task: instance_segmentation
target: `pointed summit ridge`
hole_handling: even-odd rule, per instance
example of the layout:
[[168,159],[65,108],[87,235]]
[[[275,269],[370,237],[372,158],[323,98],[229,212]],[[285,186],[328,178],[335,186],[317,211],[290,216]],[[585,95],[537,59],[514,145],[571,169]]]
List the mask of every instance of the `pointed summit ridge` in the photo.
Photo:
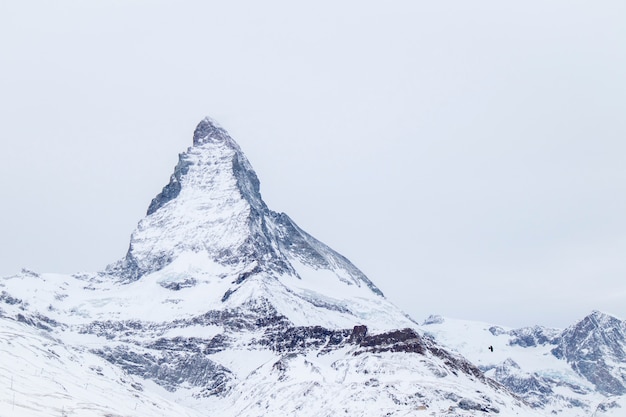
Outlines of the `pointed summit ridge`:
[[[188,188],[200,185],[198,180],[206,180],[210,182],[215,179],[216,173],[209,174],[211,160],[220,154],[227,158],[232,156],[232,168],[237,180],[237,184],[241,190],[243,197],[248,199],[251,203],[263,205],[260,193],[260,183],[254,171],[236,142],[230,136],[227,131],[211,118],[205,117],[197,126],[194,132],[193,145],[187,152],[179,155],[179,161],[169,181],[160,194],[155,197],[148,208],[147,215],[151,215],[166,204],[178,197],[183,187],[182,182],[192,166],[197,167],[196,171],[203,175],[195,175],[195,181],[188,181]],[[198,156],[204,153],[209,155],[204,158],[193,158],[194,155]],[[213,184],[205,184],[205,188],[211,188]]]
[[152,201],[144,218],[132,234],[130,247],[121,270],[127,280],[135,280],[148,273],[158,271],[175,260],[182,252],[206,253],[208,258],[215,259],[228,263],[235,263],[250,256],[250,238],[259,234],[258,223],[269,212],[260,195],[260,183],[250,164],[239,147],[223,128],[208,117],[200,122],[194,131],[194,145],[181,154],[169,182]]

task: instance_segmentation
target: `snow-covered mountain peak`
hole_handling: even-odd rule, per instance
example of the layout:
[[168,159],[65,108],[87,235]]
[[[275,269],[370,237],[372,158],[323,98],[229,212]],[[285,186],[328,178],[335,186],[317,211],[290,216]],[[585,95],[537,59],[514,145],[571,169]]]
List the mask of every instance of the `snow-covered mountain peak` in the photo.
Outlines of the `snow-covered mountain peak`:
[[285,214],[271,211],[263,201],[257,176],[241,149],[225,130],[210,118],[204,118],[194,132],[194,145],[181,154],[169,182],[150,204],[146,217],[141,220],[132,235],[129,249],[125,258],[109,267],[107,272],[122,282],[131,283],[150,276],[166,288],[200,287],[208,278],[212,283],[217,275],[222,308],[233,308],[263,299],[269,302],[280,314],[301,325],[323,324],[329,328],[346,327],[367,323],[373,328],[392,328],[401,323],[405,327],[415,324],[384,298],[382,292],[348,260],[302,230]]
[[595,311],[564,331],[552,353],[557,357],[566,360],[573,368],[596,386],[597,390],[606,394],[621,395],[626,393],[626,335],[626,322],[604,313]]
[[[185,152],[179,155],[179,161],[169,182],[150,204],[147,215],[151,215],[171,201],[179,197],[183,191],[182,197],[189,197],[193,199],[208,198],[218,199],[222,197],[221,192],[228,188],[259,210],[267,210],[260,196],[260,183],[249,162],[238,145],[223,128],[210,118],[206,116],[197,126],[194,132],[193,145]],[[205,211],[210,207],[204,206]]]
[[259,251],[269,254],[265,230],[261,230],[269,213],[260,196],[258,179],[246,157],[226,131],[207,117],[197,127],[194,134],[194,145],[181,155],[169,182],[150,204],[146,217],[142,219],[131,237],[131,244],[126,258],[114,268],[127,280],[131,281],[161,269],[170,264],[183,253],[205,253],[207,259],[215,259],[231,264],[250,258],[261,258]]
[[581,322],[587,321],[593,325],[595,325],[599,327],[603,327],[615,325],[621,323],[621,320],[609,314],[602,312],[598,310],[593,310],[589,315],[584,318]]

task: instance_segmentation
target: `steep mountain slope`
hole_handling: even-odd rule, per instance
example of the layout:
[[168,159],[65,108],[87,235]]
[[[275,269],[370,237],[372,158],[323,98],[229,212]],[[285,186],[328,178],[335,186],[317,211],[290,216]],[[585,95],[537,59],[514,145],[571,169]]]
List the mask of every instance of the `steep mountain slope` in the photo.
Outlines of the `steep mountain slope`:
[[[416,324],[383,296],[376,286],[345,258],[304,232],[288,216],[270,211],[261,198],[258,178],[238,146],[223,129],[207,118],[196,127],[193,145],[181,156],[169,183],[150,205],[148,212],[132,235],[127,256],[100,273],[74,275],[42,274],[26,271],[0,281],[0,321],[2,331],[0,364],[7,375],[22,373],[19,379],[2,378],[0,410],[29,410],[20,415],[51,415],[42,408],[17,399],[31,396],[42,405],[47,397],[54,398],[55,413],[65,415],[190,415],[255,416],[264,415],[329,416],[405,415],[470,416],[497,414],[501,416],[537,415],[528,405],[458,354],[452,354],[416,330]],[[12,361],[13,356],[23,358],[22,364]]]
[[503,384],[535,407],[554,415],[573,416],[596,416],[621,415],[622,407],[626,402],[621,393],[626,363],[622,355],[626,346],[623,329],[625,323],[618,319],[596,311],[563,331],[538,326],[518,329],[508,329],[490,324],[431,316],[422,326],[424,332],[449,348],[462,354],[478,366],[486,375]]

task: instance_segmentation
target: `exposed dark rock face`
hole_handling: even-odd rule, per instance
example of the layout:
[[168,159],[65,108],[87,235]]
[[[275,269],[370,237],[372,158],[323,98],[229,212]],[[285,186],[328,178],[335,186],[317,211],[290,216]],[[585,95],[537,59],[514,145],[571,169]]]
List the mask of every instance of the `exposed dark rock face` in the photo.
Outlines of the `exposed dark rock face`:
[[424,354],[427,349],[422,339],[414,329],[404,329],[402,330],[396,330],[389,332],[363,337],[359,344],[364,350],[355,352],[356,355],[364,352],[364,351],[376,353],[385,352],[400,352]]
[[353,329],[348,342],[354,344],[359,344],[364,340],[367,335],[368,331],[367,327],[363,325],[358,325],[353,327]]
[[[152,350],[176,352],[205,353],[218,351],[224,349],[216,349],[217,346],[224,348],[228,347],[223,342],[224,339],[219,339],[213,338],[209,339],[205,339],[197,337],[180,337],[166,338],[159,338],[146,344],[145,347]],[[210,349],[206,348],[209,346],[213,347]]]
[[12,305],[21,304],[23,303],[23,301],[17,298],[13,297],[5,291],[0,292],[0,302],[4,302],[4,303]]
[[59,327],[63,328],[68,326],[63,325],[52,319],[39,313],[35,313],[30,315],[26,315],[19,313],[16,316],[16,320],[25,324],[38,328],[42,330],[51,331],[55,327]]
[[193,138],[193,142],[195,146],[199,146],[211,141],[225,141],[231,138],[230,137],[226,130],[219,126],[215,121],[208,117],[206,117],[197,125],[194,131]]
[[289,353],[298,352],[303,353],[311,349],[316,350],[322,349],[328,351],[343,344],[349,336],[351,332],[348,330],[330,330],[317,325],[312,327],[289,327],[285,329],[278,328],[267,331],[264,336],[259,342],[261,346],[266,346],[272,350],[281,353]]

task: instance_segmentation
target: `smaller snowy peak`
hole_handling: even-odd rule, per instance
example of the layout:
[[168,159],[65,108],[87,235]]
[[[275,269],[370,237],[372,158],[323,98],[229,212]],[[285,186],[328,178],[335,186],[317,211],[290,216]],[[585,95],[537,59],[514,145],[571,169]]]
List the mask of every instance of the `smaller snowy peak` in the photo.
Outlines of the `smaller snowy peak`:
[[607,314],[595,311],[575,324],[567,328],[562,334],[559,341],[559,347],[554,351],[555,355],[572,359],[581,354],[585,354],[589,359],[593,356],[603,356],[607,354],[622,360],[626,359],[626,322]]
[[619,326],[623,324],[622,320],[610,314],[596,310],[593,310],[590,314],[583,319],[583,321],[587,320],[602,328],[610,327]]
[[557,346],[552,350],[552,354],[558,358],[566,360],[576,372],[583,376],[596,386],[597,390],[605,394],[620,395],[626,393],[626,322],[604,313],[594,311],[582,320],[566,329],[558,340]]

